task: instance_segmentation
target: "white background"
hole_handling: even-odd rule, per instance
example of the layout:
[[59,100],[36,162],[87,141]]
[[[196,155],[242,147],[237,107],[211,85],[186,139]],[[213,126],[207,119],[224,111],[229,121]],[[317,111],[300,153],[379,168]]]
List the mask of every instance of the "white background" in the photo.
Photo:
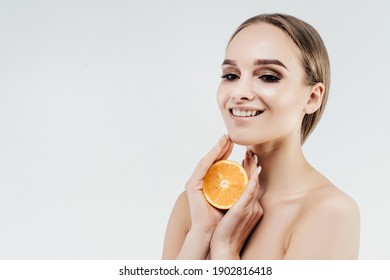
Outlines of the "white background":
[[[266,12],[280,12],[294,15],[313,25],[322,36],[327,46],[332,66],[331,94],[326,112],[318,127],[304,146],[306,156],[316,168],[357,201],[361,212],[361,259],[390,259],[389,147],[390,95],[389,89],[390,39],[390,5],[388,1],[236,1],[127,1],[123,0],[99,1],[0,0],[0,259],[160,259],[165,229],[172,206],[198,161],[215,143],[225,129],[216,104],[215,92],[219,82],[220,67],[228,37],[241,22],[254,15]],[[231,157],[240,161],[244,147],[237,147]]]

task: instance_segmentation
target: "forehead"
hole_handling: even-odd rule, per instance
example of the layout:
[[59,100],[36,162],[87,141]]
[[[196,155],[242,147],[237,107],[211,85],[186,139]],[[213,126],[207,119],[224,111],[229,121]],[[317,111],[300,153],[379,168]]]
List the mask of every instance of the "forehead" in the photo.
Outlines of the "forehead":
[[286,65],[288,69],[298,67],[300,67],[301,55],[299,49],[288,35],[284,31],[277,27],[267,23],[260,23],[256,24],[253,24],[246,27],[236,34],[229,44],[226,50],[226,58],[236,60],[242,63],[248,62],[249,63],[256,59],[277,59],[281,61]]

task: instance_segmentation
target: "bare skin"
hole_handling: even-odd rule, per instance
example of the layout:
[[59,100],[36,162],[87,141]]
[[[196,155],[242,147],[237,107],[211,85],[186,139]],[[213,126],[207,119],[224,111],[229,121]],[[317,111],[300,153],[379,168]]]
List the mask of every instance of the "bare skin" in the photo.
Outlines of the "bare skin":
[[[225,60],[222,66],[223,76],[217,95],[217,101],[230,136],[223,136],[214,148],[200,161],[193,174],[186,184],[186,190],[179,196],[169,220],[164,244],[163,259],[357,259],[359,248],[359,211],[355,202],[340,190],[308,163],[303,154],[300,141],[300,129],[303,116],[318,109],[321,103],[324,86],[320,83],[309,86],[304,83],[304,72],[301,64],[299,51],[287,36],[276,27],[266,24],[256,24],[245,28],[232,40],[226,51]],[[202,192],[202,180],[208,169],[215,161],[228,158],[233,148],[234,143],[247,146],[248,150],[242,163],[249,176],[247,188],[236,204],[226,213],[214,208],[205,201]],[[235,111],[262,111],[258,116],[244,117]],[[271,59],[280,61],[284,65],[259,63],[259,59]]]

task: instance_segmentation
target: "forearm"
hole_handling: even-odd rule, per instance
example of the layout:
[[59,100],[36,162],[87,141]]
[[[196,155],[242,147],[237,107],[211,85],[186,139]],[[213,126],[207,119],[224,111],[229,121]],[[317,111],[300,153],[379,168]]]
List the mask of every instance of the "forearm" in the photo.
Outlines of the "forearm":
[[213,233],[206,233],[191,231],[189,231],[185,239],[182,247],[176,259],[189,260],[205,260],[207,257],[210,250],[210,241]]

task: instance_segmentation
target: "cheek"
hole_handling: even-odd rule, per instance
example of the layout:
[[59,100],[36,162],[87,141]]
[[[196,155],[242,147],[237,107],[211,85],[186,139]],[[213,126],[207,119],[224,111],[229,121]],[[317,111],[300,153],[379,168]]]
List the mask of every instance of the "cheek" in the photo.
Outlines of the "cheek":
[[276,119],[278,122],[282,131],[288,132],[295,129],[301,125],[304,114],[303,108],[302,98],[296,94],[292,94],[280,99],[278,103],[278,108],[276,114]]
[[273,104],[275,108],[285,112],[297,112],[301,113],[302,112],[306,102],[304,90],[302,88],[294,87],[289,87],[281,88],[278,92],[271,95],[269,95],[270,104]]
[[222,86],[220,85],[219,85],[216,96],[217,103],[220,110],[222,111],[225,106],[225,105],[228,100],[228,95],[222,90]]
[[290,87],[279,88],[278,92],[273,92],[273,94],[269,94],[264,100],[269,107],[270,113],[274,119],[280,121],[281,126],[289,126],[293,125],[298,122],[300,123],[303,116],[304,111],[304,107],[306,103],[304,90],[298,87],[294,88]]

